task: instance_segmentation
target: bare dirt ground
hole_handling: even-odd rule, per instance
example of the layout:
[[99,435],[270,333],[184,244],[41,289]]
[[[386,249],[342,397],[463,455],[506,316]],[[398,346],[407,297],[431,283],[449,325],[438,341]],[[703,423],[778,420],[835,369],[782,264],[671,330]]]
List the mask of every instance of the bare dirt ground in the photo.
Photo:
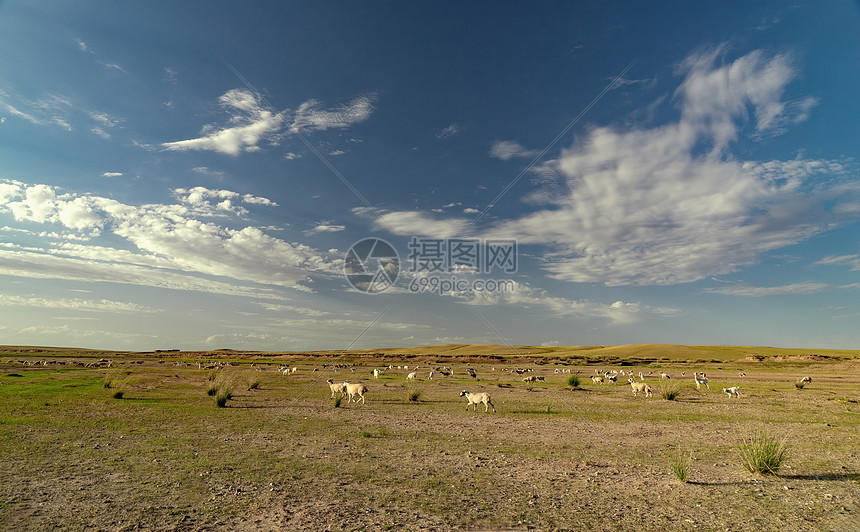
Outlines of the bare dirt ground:
[[[600,368],[643,371],[655,390],[654,398],[633,397],[629,384],[591,385],[595,366],[568,367],[582,378],[578,388],[569,387],[561,366],[534,366],[534,373],[511,375],[512,364],[475,365],[478,381],[462,374],[467,365],[454,363],[455,376],[427,380],[428,365],[423,362],[418,381],[406,381],[407,369],[390,369],[377,381],[369,372],[382,363],[335,371],[316,362],[300,362],[296,374],[280,375],[273,364],[258,372],[247,365],[214,371],[174,365],[171,360],[115,361],[113,368],[73,368],[58,364],[30,366],[16,361],[41,359],[5,355],[0,362],[0,529],[9,530],[633,530],[656,527],[673,530],[860,530],[860,366],[855,362],[672,364],[663,366],[681,392],[676,401],[661,400],[656,366]],[[743,469],[736,450],[743,439],[761,429],[778,436],[790,445],[790,456],[777,476],[752,474]],[[326,378],[368,384],[367,404],[334,404]],[[216,408],[205,388],[216,375],[228,375],[235,387],[226,408]],[[498,412],[466,411],[461,389],[490,392]],[[679,450],[691,457],[689,483],[680,483],[671,469],[671,456]],[[694,370],[707,371],[710,389],[696,389],[691,376]],[[719,389],[740,385],[741,398],[731,398]],[[814,381],[800,391],[793,383],[807,373]],[[545,375],[546,383],[523,383],[523,376]]]

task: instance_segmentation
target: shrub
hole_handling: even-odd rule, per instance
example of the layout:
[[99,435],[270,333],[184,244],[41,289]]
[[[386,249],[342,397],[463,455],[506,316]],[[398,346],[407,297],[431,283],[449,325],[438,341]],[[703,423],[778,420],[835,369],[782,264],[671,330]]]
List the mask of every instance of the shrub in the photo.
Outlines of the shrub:
[[671,463],[673,471],[679,480],[684,483],[688,482],[689,470],[690,461],[692,457],[692,451],[685,453],[679,444],[676,450],[671,457]]
[[744,439],[738,451],[743,465],[750,473],[769,474],[776,475],[779,469],[788,456],[788,446],[777,437],[763,432],[758,432]]
[[113,393],[113,398],[118,399],[122,399],[124,395],[124,392],[120,390],[118,390]]
[[579,379],[578,375],[572,375],[568,377],[567,382],[568,385],[575,388],[579,387],[580,383],[580,379]]
[[232,398],[232,391],[230,385],[223,384],[218,386],[217,390],[215,394],[215,400],[216,406],[220,408],[225,407],[228,400]]
[[336,408],[340,407],[342,400],[343,400],[343,396],[339,396],[335,398],[334,403],[334,407]]
[[664,400],[672,401],[678,398],[680,394],[680,389],[675,385],[660,385],[660,395]]
[[408,400],[411,402],[418,402],[421,394],[421,392],[417,391],[411,391],[408,396]]
[[249,392],[250,391],[258,388],[260,384],[259,378],[254,374],[250,374],[246,376],[246,381]]

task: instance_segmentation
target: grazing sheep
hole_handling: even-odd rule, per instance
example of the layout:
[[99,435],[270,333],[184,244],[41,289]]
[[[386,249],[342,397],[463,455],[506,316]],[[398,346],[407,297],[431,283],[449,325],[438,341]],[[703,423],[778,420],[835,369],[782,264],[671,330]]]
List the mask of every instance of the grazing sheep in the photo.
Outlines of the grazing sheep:
[[379,369],[374,369],[373,372],[373,376],[378,379],[380,373]]
[[669,375],[662,371],[661,370],[659,374],[661,379],[671,379],[670,375]]
[[344,381],[343,385],[345,392],[344,392],[348,397],[348,402],[357,402],[357,399],[353,399],[357,396],[361,398],[363,404],[365,404],[364,394],[369,390],[364,384],[360,383],[352,384]]
[[330,387],[332,393],[331,398],[334,399],[337,393],[346,394],[345,387],[345,383],[335,383],[330,377],[327,381]]
[[536,382],[540,381],[545,382],[545,377],[538,375],[532,375],[526,377],[522,379],[524,383],[525,382]]
[[700,386],[704,384],[709,390],[708,379],[704,376],[704,372],[700,378],[697,374],[697,372],[693,372],[695,373],[693,374],[697,389],[700,389]]
[[640,371],[638,375],[640,380],[644,381],[644,376],[642,372]]
[[591,376],[591,381],[592,379],[593,384],[603,384],[604,382],[604,377],[601,375],[597,375],[595,376]]
[[416,378],[417,374],[417,372],[413,372],[409,373],[406,378],[408,379],[406,380],[412,380]]
[[637,396],[639,392],[643,392],[646,398],[652,397],[652,388],[649,384],[642,382],[637,382],[632,378],[628,379],[628,381],[631,384],[633,396]]
[[744,377],[747,375],[743,372],[742,371],[739,375],[739,377]]
[[807,376],[804,377],[800,379],[800,383],[805,384],[810,384],[812,381],[811,377]]
[[465,390],[460,392],[460,397],[466,397],[468,402],[466,409],[467,411],[469,406],[474,405],[474,411],[477,411],[477,404],[481,403],[485,405],[485,413],[488,412],[489,407],[493,408],[494,413],[497,411],[491,401],[490,395],[487,393],[471,393]]
[[727,388],[723,388],[722,391],[727,394],[731,397],[735,397],[739,398],[739,387],[735,386],[737,387]]
[[607,375],[605,376],[606,380],[607,380],[614,383],[617,383],[617,375]]

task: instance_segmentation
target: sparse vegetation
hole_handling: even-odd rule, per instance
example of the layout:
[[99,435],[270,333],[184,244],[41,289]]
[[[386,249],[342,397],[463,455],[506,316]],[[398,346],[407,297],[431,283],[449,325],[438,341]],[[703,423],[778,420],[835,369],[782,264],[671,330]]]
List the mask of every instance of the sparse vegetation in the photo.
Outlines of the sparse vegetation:
[[339,396],[335,397],[334,402],[334,406],[335,408],[339,408],[341,405],[343,398],[342,394],[341,396]]
[[572,387],[574,388],[578,388],[580,384],[580,380],[578,375],[570,375],[567,380],[567,385]]
[[745,438],[740,447],[739,452],[744,468],[750,472],[765,475],[776,475],[788,456],[788,445],[775,436],[764,432],[757,432]]
[[421,395],[421,391],[410,391],[408,396],[408,400],[411,402],[418,402]]
[[[0,446],[3,480],[0,529],[78,527],[84,514],[91,528],[129,528],[141,523],[154,529],[197,528],[261,518],[264,524],[280,518],[287,529],[400,529],[405,515],[420,529],[602,529],[635,530],[644,522],[662,522],[668,514],[707,529],[704,518],[725,528],[744,530],[753,522],[763,530],[778,529],[787,522],[805,522],[812,528],[842,529],[850,516],[841,509],[857,489],[856,425],[858,373],[856,362],[798,368],[796,363],[744,362],[722,369],[700,364],[714,381],[731,384],[742,370],[751,375],[740,381],[756,400],[729,403],[717,388],[691,393],[690,381],[672,383],[681,389],[681,402],[634,399],[628,386],[594,388],[595,392],[570,392],[569,374],[547,374],[547,383],[527,392],[527,384],[505,369],[524,362],[468,362],[490,378],[477,385],[461,377],[408,384],[393,377],[370,382],[375,393],[364,407],[332,409],[325,373],[312,373],[323,361],[295,361],[301,371],[287,380],[271,371],[258,372],[259,391],[246,392],[247,361],[222,369],[208,382],[208,370],[149,359],[133,365],[117,356],[111,370],[79,367],[72,370],[20,364],[15,361],[48,359],[43,353],[0,357]],[[779,468],[780,482],[749,482],[750,473],[739,464],[739,437],[764,421],[773,434],[815,429],[815,437],[791,439],[791,458]],[[467,412],[459,391],[492,392],[501,407],[496,415]],[[237,393],[220,408],[212,408],[220,385],[232,384]],[[797,377],[808,373],[821,384],[799,392],[790,388]],[[365,378],[381,361],[363,359],[356,368]],[[623,501],[625,511],[606,516],[606,501]],[[596,367],[571,364],[585,382]],[[298,510],[289,517],[269,510],[286,504]],[[122,463],[122,490],[109,481]],[[693,363],[672,365],[671,371],[691,373]],[[39,493],[40,513],[35,515],[29,493]],[[49,469],[64,473],[43,478],[31,474]],[[365,513],[369,501],[386,511]],[[519,479],[529,479],[529,490],[516,489]],[[125,389],[123,400],[112,399],[112,393]],[[445,362],[453,366],[467,364],[452,357]],[[667,383],[645,377],[654,388]],[[104,390],[105,372],[115,378]],[[570,512],[570,500],[584,511]],[[408,400],[420,388],[419,402]]]
[[659,392],[661,397],[666,400],[670,401],[674,401],[679,397],[680,393],[680,389],[677,385],[671,384],[664,384],[659,387]]
[[215,402],[217,407],[221,408],[225,407],[228,400],[232,399],[232,390],[230,386],[226,384],[221,384],[217,389],[215,395]]
[[688,483],[690,463],[692,459],[692,451],[685,452],[679,443],[676,449],[671,456],[671,461],[672,469],[678,480],[684,483]]

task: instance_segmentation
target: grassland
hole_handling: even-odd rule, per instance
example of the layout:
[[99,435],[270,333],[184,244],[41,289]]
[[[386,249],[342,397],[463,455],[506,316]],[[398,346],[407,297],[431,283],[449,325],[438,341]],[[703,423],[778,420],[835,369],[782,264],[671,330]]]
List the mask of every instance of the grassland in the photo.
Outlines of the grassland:
[[[860,364],[856,352],[766,351],[755,348],[598,348],[593,358],[577,358],[565,350],[505,355],[485,346],[425,352],[303,353],[120,353],[17,347],[0,349],[0,514],[0,530],[88,529],[255,530],[593,529],[638,530],[645,524],[673,530],[851,530],[860,519]],[[737,452],[745,437],[760,431],[775,435],[790,444],[789,458],[776,476],[747,473]],[[656,390],[659,369],[670,373],[681,394],[673,401],[633,397],[627,384],[591,385],[594,369],[642,371]],[[326,378],[368,384],[367,405],[333,402]],[[461,389],[490,392],[499,413],[466,412]],[[220,409],[206,392],[214,378],[233,383],[233,397]],[[374,380],[370,370],[383,364],[420,364],[419,381],[406,381],[408,370],[393,368]],[[680,446],[689,457],[687,483],[679,482],[673,470],[673,456]],[[455,375],[427,380],[429,365],[451,365]],[[547,381],[527,384],[511,368],[531,368]],[[706,371],[711,389],[695,390],[691,371]],[[197,369],[196,360],[230,362],[234,365],[217,370]],[[569,387],[562,368],[580,373],[580,388]],[[742,397],[733,400],[719,390],[740,385]],[[275,369],[282,362],[299,368],[284,376]],[[813,382],[800,390],[793,383],[808,374]],[[84,367],[105,357],[112,367]],[[477,381],[463,374],[466,366],[477,370]],[[334,363],[354,366],[336,369]]]

